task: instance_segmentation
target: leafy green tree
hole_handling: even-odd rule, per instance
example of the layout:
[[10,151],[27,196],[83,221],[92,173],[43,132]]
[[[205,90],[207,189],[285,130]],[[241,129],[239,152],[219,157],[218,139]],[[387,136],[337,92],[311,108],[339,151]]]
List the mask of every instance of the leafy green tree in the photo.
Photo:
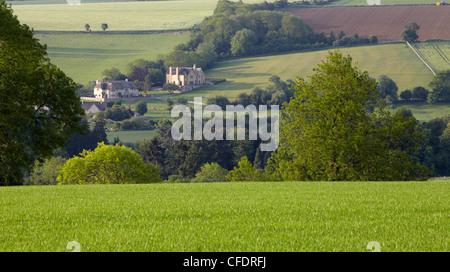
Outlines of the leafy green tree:
[[289,15],[283,16],[282,22],[282,26],[280,29],[281,33],[289,38],[296,40],[299,40],[313,33],[312,28],[307,24],[300,18],[294,15],[290,14]]
[[58,157],[53,157],[47,160],[43,163],[36,162],[35,167],[34,167],[30,176],[30,180],[31,184],[38,185],[57,185],[57,178],[59,174],[59,168],[64,165],[67,159],[62,157],[56,156]]
[[[284,115],[280,128],[280,146],[272,155],[270,162],[270,173],[275,179],[288,180],[327,180],[331,181],[350,180],[405,180],[426,178],[425,169],[420,163],[414,161],[411,156],[420,141],[420,133],[416,132],[416,121],[409,119],[405,121],[400,117],[398,122],[378,101],[379,94],[376,90],[376,83],[369,76],[367,72],[362,72],[353,66],[351,56],[344,57],[339,51],[330,51],[326,60],[312,71],[316,72],[307,81],[303,78],[296,78],[295,95],[284,108]],[[401,147],[398,138],[401,134],[403,141]],[[405,126],[410,133],[404,133]],[[401,150],[405,146],[409,146],[407,150]]]
[[245,156],[241,158],[242,159],[238,162],[238,166],[233,168],[234,169],[230,171],[227,176],[227,180],[228,180],[232,182],[249,181],[263,181],[264,179],[264,175],[259,171],[255,168],[253,166],[246,156]]
[[103,23],[102,22],[101,27],[103,30],[104,32],[107,28],[108,30],[108,24],[107,23]]
[[418,100],[427,100],[427,99],[429,92],[430,91],[425,88],[420,86],[416,86],[418,87],[413,88],[412,93],[412,98]]
[[398,100],[398,96],[397,91],[398,93],[398,88],[396,84],[389,76],[385,75],[380,75],[378,78],[378,82],[377,89],[376,89],[380,94],[380,98],[383,99],[390,97],[391,100],[396,101]]
[[163,86],[163,90],[170,92],[168,93],[173,93],[174,91],[179,90],[179,86],[175,84],[172,83],[168,83]]
[[86,31],[92,31],[90,29],[90,25],[89,24],[85,24],[85,27]]
[[142,100],[140,101],[136,104],[136,113],[137,111],[140,115],[144,115],[148,111],[147,102]]
[[41,162],[53,156],[53,151],[64,146],[71,135],[82,131],[81,120],[84,113],[75,92],[79,87],[59,69],[51,63],[46,51],[46,46],[40,44],[38,39],[34,37],[31,29],[26,25],[22,25],[13,13],[12,8],[1,0],[0,5],[0,185],[12,185],[23,184],[23,173],[31,170],[36,160]]
[[153,137],[150,141],[145,140],[139,143],[136,152],[140,155],[144,162],[149,163],[158,167],[159,167],[159,172],[162,177],[165,178],[167,177],[167,173],[165,168],[166,162],[166,156],[165,149],[162,144],[158,139],[158,137]]
[[120,72],[120,70],[114,67],[108,69],[106,69],[103,71],[101,75],[109,78],[112,80],[125,80],[126,78],[126,76]]
[[450,69],[448,70],[444,70],[437,72],[430,83],[430,87],[433,89],[433,93],[434,93],[441,99],[446,100],[450,99]]
[[73,134],[64,146],[67,153],[69,157],[75,156],[80,154],[84,149],[89,150],[94,150],[97,146],[99,142],[109,143],[108,142],[107,136],[105,128],[106,123],[104,119],[100,118],[94,120],[95,123],[93,128],[88,128],[87,119],[86,121],[85,117],[81,123],[87,129],[81,133]]
[[116,184],[139,183],[153,183],[162,181],[158,173],[158,167],[143,162],[139,155],[130,149],[124,146],[113,146],[100,143],[94,151],[84,151],[80,156],[76,156],[68,160],[63,166],[57,179],[59,184]]
[[132,115],[131,114],[129,110],[122,106],[116,104],[111,108],[106,109],[106,118],[115,121],[120,121],[131,118]]
[[233,38],[231,40],[231,54],[234,56],[245,56],[251,54],[254,49],[257,42],[257,37],[255,33],[251,30],[244,28],[244,29],[237,31]]
[[400,93],[400,98],[406,101],[407,101],[411,100],[412,96],[412,94],[411,90],[405,90]]
[[417,33],[417,30],[421,29],[420,28],[417,24],[413,22],[405,26],[405,28],[401,35],[402,40],[409,42],[413,42],[417,40],[419,37]]
[[197,172],[194,179],[192,179],[192,182],[196,183],[205,182],[227,182],[226,177],[228,173],[228,171],[222,167],[217,163],[212,162],[214,163],[207,163],[202,166],[199,172]]

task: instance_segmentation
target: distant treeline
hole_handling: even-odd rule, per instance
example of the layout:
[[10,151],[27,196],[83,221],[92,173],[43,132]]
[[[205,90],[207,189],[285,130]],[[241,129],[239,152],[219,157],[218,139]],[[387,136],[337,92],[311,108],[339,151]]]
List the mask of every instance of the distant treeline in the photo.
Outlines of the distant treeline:
[[204,68],[210,67],[217,59],[265,54],[271,54],[308,49],[317,49],[335,46],[347,46],[379,42],[375,36],[367,38],[357,36],[347,37],[342,31],[336,38],[332,32],[328,38],[324,33],[314,33],[312,28],[300,18],[292,14],[275,11],[277,9],[287,7],[288,2],[284,0],[276,1],[272,3],[265,2],[257,4],[247,4],[225,0],[219,0],[212,16],[205,18],[200,24],[195,26],[189,41],[183,44],[177,45],[173,51],[166,56],[165,65],[170,66],[191,66],[195,64]]

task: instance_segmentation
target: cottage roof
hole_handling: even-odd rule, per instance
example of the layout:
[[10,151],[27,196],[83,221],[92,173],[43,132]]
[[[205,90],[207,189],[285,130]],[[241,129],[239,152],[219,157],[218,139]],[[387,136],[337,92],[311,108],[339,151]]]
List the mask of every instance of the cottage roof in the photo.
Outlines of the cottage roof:
[[[178,73],[179,75],[183,75],[187,76],[191,71],[194,71],[197,75],[197,73],[202,71],[202,69],[194,66],[195,67],[178,67]],[[172,75],[176,74],[176,71],[177,67],[169,67],[169,69],[167,69],[166,74],[170,74],[170,69],[172,69]]]
[[126,81],[115,81],[101,82],[97,82],[97,83],[94,88],[96,88],[106,90],[112,90],[131,89],[138,89],[135,84],[131,83],[133,82],[128,81],[124,80]]
[[86,111],[90,110],[93,105],[97,105],[96,106],[100,111],[102,111],[106,110],[107,106],[106,104],[102,103],[82,103],[81,107]]

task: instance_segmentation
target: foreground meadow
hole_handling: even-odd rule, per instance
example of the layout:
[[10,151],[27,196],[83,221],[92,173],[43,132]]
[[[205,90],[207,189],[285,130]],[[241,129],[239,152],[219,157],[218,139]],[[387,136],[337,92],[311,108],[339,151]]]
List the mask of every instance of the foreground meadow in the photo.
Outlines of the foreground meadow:
[[450,244],[449,232],[450,228],[450,182],[323,182],[316,183],[286,182],[282,183],[269,182],[263,183],[169,184],[15,187],[0,188],[1,225],[0,240],[0,251],[70,251],[65,248],[70,241],[79,242],[81,251],[366,251],[367,244],[372,241],[379,242],[382,251],[448,251]]

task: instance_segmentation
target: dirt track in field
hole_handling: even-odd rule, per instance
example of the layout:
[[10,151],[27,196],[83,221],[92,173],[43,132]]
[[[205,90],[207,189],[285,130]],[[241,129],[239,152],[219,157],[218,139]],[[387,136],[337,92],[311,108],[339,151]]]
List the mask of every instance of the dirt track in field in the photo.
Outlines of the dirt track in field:
[[443,39],[450,40],[450,5],[444,6],[398,6],[344,7],[308,8],[298,8],[285,10],[301,18],[312,27],[315,32],[323,32],[328,35],[332,30],[336,37],[342,29],[348,36],[352,36],[356,33],[361,37],[367,37],[371,35],[376,35],[379,41],[401,41],[401,34],[404,29],[404,26],[412,22],[416,22],[420,27],[418,33],[420,42],[431,39]]

